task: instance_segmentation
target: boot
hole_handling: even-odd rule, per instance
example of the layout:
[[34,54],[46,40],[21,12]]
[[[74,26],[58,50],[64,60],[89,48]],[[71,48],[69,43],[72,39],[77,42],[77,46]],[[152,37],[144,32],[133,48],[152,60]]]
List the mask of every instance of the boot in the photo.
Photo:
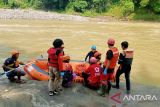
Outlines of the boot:
[[102,85],[98,91],[97,91],[99,95],[105,97],[105,93],[106,87],[105,85]]
[[128,95],[130,95],[131,91],[130,93],[130,90],[127,90],[126,93]]
[[115,85],[112,85],[112,89],[113,88],[119,89],[119,86]]

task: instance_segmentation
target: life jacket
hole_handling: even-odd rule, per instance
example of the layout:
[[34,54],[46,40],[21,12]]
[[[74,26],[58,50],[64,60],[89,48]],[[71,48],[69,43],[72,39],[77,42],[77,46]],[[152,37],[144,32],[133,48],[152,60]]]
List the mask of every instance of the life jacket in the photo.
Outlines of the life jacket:
[[63,63],[63,71],[73,71],[72,67],[70,63]]
[[134,52],[134,50],[132,49],[126,49],[128,50],[124,50],[125,57],[124,64],[131,65],[133,60]]
[[98,66],[99,65],[102,65],[102,62],[101,61],[97,61]]
[[[119,52],[117,48],[115,47],[114,47],[110,49],[113,53],[113,57],[110,61],[109,69],[114,69],[116,65],[119,55]],[[106,58],[104,65],[105,67],[108,63],[108,60]],[[105,54],[107,55],[107,53]],[[106,57],[107,57],[108,56],[106,56]]]
[[[62,69],[63,71],[63,54],[64,54],[62,50],[58,48],[51,48],[47,51],[48,55],[48,60],[49,66],[55,67],[61,71]],[[57,50],[58,50],[62,51],[57,55],[56,54]]]

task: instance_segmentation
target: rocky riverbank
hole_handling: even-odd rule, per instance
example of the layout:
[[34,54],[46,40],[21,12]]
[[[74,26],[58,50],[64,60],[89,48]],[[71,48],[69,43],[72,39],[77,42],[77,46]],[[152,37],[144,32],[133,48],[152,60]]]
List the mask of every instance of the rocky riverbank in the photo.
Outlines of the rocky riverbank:
[[38,11],[34,10],[29,10],[13,9],[0,9],[0,19],[35,19],[50,20],[61,20],[76,21],[87,21],[91,20],[91,18],[79,16],[74,15],[70,15],[62,14],[51,12]]
[[[73,84],[75,85],[71,88],[65,89],[61,93],[60,95],[56,95],[51,97],[48,95],[48,91],[47,86],[48,82],[40,81],[36,81],[28,80],[27,83],[23,84],[10,83],[7,79],[3,78],[3,80],[1,77],[0,82],[0,107],[159,107],[160,103],[160,96],[159,89],[158,87],[154,87],[137,84],[132,84],[132,96],[137,95],[141,95],[145,97],[146,99],[146,95],[148,95],[152,97],[155,95],[157,99],[156,101],[155,99],[145,100],[144,98],[127,101],[125,98],[125,101],[122,100],[125,95],[125,84],[123,83],[120,85],[122,86],[120,90],[114,89],[112,89],[111,93],[105,97],[101,97],[97,95],[96,91],[94,91],[84,87],[80,84]],[[120,96],[116,96],[117,95],[121,95]],[[116,97],[112,98],[114,96]]]

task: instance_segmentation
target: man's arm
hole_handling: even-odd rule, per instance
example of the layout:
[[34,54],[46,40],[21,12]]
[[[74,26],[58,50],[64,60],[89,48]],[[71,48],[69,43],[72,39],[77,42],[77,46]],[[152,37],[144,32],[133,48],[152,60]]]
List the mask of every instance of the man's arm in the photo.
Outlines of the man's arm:
[[58,59],[59,71],[62,71],[63,69],[63,52],[61,52],[60,54],[59,52]]
[[125,53],[123,52],[121,52],[118,60],[118,64],[122,64],[124,61],[125,57]]
[[12,70],[13,70],[15,69],[8,66],[6,66],[5,63],[2,67],[2,68]]
[[113,53],[110,49],[107,53],[107,57],[105,58],[109,61],[108,62],[106,66],[106,69],[108,69],[110,65],[110,61],[113,57]]
[[85,58],[85,62],[86,61],[89,55],[89,53],[88,53]]
[[25,62],[24,64],[21,60],[19,63],[21,65],[25,65]]

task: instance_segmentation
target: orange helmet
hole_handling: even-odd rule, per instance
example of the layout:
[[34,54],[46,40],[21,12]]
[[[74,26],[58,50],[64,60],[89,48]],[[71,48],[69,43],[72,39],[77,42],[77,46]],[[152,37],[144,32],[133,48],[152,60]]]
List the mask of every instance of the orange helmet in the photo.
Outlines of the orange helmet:
[[113,38],[109,38],[107,42],[107,44],[112,45],[116,44],[115,43],[115,40]]
[[20,53],[19,52],[18,50],[12,50],[11,55],[12,53],[12,56]]
[[70,56],[66,55],[64,56],[63,57],[63,61],[70,60]]
[[94,55],[94,57],[101,56],[101,53],[100,52],[96,52]]

